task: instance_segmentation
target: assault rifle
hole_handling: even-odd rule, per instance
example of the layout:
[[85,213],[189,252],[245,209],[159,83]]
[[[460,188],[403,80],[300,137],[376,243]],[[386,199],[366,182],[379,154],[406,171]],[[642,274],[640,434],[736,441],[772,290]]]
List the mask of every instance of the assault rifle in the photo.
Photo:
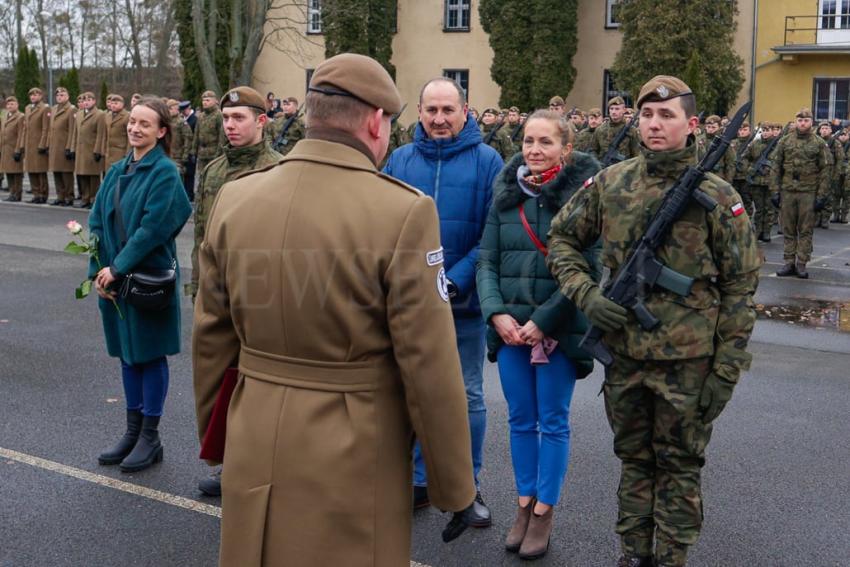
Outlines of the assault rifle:
[[494,123],[490,131],[484,139],[483,143],[489,145],[496,134],[501,127],[500,125]]
[[517,142],[517,135],[521,133],[523,130],[523,126],[525,126],[521,123],[517,123],[510,137],[512,142],[515,143]]
[[288,143],[287,137],[289,128],[291,127],[293,123],[300,115],[305,103],[303,101],[301,104],[293,115],[289,117],[283,125],[280,132],[274,140],[272,146],[275,151],[278,151]]
[[618,133],[612,141],[603,157],[601,161],[602,168],[624,161],[626,158],[619,150],[620,145],[630,130],[636,123],[638,119],[638,114],[636,113],[633,117]]
[[755,175],[767,175],[772,165],[770,158],[771,154],[781,139],[787,132],[788,127],[787,125],[779,135],[773,137],[768,144],[762,151],[758,158],[749,169],[746,181],[749,184],[755,184],[753,179]]
[[[698,188],[707,171],[711,170],[726,152],[730,143],[751,107],[749,101],[739,109],[723,136],[715,137],[705,157],[697,166],[689,166],[679,177],[675,184],[666,194],[659,208],[652,218],[645,233],[633,246],[626,261],[602,289],[604,297],[633,312],[642,328],[649,332],[662,323],[645,306],[644,300],[656,285],[685,298],[690,294],[694,280],[665,266],[656,257],[656,252],[666,239],[674,223],[681,217],[693,200],[707,211],[712,211],[718,205],[713,199]],[[592,325],[580,342],[580,346],[607,367],[613,363],[613,357],[602,341],[604,331]]]

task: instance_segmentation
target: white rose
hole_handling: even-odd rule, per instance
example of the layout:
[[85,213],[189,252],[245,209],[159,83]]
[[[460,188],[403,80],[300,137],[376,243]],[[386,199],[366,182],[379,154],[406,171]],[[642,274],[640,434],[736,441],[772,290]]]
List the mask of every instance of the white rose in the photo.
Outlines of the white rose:
[[66,225],[67,228],[71,234],[76,235],[80,234],[82,232],[83,228],[81,224],[74,220],[70,220]]

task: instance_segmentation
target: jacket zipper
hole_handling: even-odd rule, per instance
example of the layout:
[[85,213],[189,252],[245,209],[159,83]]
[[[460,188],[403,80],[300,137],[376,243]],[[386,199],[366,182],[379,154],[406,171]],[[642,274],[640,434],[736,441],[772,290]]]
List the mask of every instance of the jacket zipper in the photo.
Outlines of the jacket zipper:
[[435,181],[435,191],[434,196],[435,206],[438,202],[438,199],[440,188],[441,162],[442,164],[441,155],[441,149],[438,145],[438,157],[436,174]]

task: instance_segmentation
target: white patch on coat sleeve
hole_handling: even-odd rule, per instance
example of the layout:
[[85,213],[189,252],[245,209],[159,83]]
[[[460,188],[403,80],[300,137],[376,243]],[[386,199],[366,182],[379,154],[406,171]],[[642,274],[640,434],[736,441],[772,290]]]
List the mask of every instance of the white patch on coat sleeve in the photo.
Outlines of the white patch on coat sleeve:
[[445,268],[440,268],[437,277],[436,285],[438,293],[444,302],[448,303],[449,301],[448,281],[446,275]]
[[439,249],[432,251],[426,253],[426,262],[428,266],[434,266],[443,263],[444,259],[444,250],[442,246]]

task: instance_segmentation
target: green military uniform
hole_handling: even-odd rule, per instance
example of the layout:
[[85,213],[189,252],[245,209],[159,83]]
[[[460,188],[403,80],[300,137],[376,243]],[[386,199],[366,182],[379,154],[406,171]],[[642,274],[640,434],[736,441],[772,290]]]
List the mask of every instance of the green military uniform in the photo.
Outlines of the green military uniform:
[[[831,179],[830,156],[826,143],[811,130],[803,135],[796,129],[781,139],[777,146],[771,185],[771,192],[781,194],[781,222],[784,239],[784,251],[783,256],[786,266],[776,274],[808,277],[805,266],[810,260],[813,247],[813,231],[816,221],[815,200],[823,200],[827,196]],[[811,111],[805,109],[799,114],[811,117]]]
[[844,148],[834,135],[829,135],[822,139],[826,142],[830,159],[830,189],[827,198],[827,202],[824,208],[818,216],[817,226],[825,229],[829,229],[829,222],[834,209],[833,197],[836,192],[836,187],[840,187],[845,157]]
[[186,163],[189,158],[190,153],[193,143],[194,134],[191,128],[182,117],[178,115],[172,118],[171,123],[172,132],[171,157],[175,162],[182,178],[186,172]]
[[[654,540],[656,566],[684,566],[688,547],[696,542],[702,522],[701,471],[712,430],[711,421],[723,407],[703,404],[704,396],[720,391],[728,396],[752,358],[745,350],[756,318],[753,300],[761,262],[748,218],[735,189],[716,176],[708,174],[699,187],[719,204],[710,213],[692,201],[657,253],[658,259],[670,268],[695,280],[690,294],[685,298],[657,288],[644,298],[647,307],[662,324],[651,331],[644,330],[631,312],[622,328],[606,333],[603,340],[614,356],[614,364],[607,369],[604,389],[607,418],[614,433],[614,451],[622,463],[617,529],[625,558],[642,558],[649,565]],[[548,264],[563,293],[587,313],[601,293],[581,252],[602,241],[602,263],[615,273],[624,262],[633,244],[642,236],[651,217],[681,173],[694,162],[694,148],[691,144],[679,150],[653,151],[643,148],[637,159],[616,164],[595,175],[554,218],[550,232]],[[655,91],[674,96],[689,88],[676,78],[656,77],[642,89],[638,103]],[[661,84],[648,95],[643,93],[664,78],[670,86]]]
[[506,161],[510,159],[515,153],[513,144],[508,133],[496,122],[491,124],[482,124],[481,129],[484,142],[494,148],[502,157]]
[[282,155],[288,154],[298,141],[305,137],[306,130],[304,125],[300,118],[296,118],[290,122],[289,119],[291,115],[286,115],[282,113],[274,120],[267,123],[266,130],[266,136],[269,143],[273,149]]
[[392,152],[399,147],[408,143],[411,141],[408,137],[407,129],[400,125],[397,119],[392,121],[389,142],[387,151],[383,161],[377,169],[382,170]]
[[[628,127],[628,123],[624,120],[617,123],[605,122],[594,131],[591,142],[590,151],[601,161],[606,154],[612,142],[622,129]],[[640,153],[640,137],[638,131],[634,128],[630,128],[628,132],[618,147],[618,151],[627,159],[635,157]]]
[[850,161],[850,141],[843,146],[845,159],[841,167],[841,178],[839,184],[837,185],[833,194],[833,202],[834,216],[831,222],[836,222],[846,224],[848,217],[848,196],[850,196],[850,175],[848,175],[848,161]]
[[524,127],[522,123],[511,124],[506,122],[502,125],[502,129],[511,142],[513,149],[512,155],[522,151],[524,132]]
[[743,137],[739,136],[730,143],[729,153],[731,154],[733,162],[733,172],[730,182],[736,190],[741,195],[743,203],[750,218],[752,219],[754,214],[754,209],[753,198],[751,194],[746,180],[747,174],[745,161],[743,156],[752,140],[752,136]]
[[[769,243],[771,230],[775,220],[774,209],[770,202],[770,168],[762,171],[755,171],[754,166],[772,140],[758,139],[748,147],[743,157],[744,169],[747,176],[748,191],[752,198],[755,211],[752,219],[755,232],[759,240]],[[775,154],[775,145],[768,158]]]
[[[722,159],[721,158],[710,172],[713,173],[725,181],[731,184],[734,178],[736,169],[735,162],[735,152],[734,147],[731,143]],[[697,138],[697,160],[701,160],[708,151],[715,138],[721,134],[720,129],[714,134],[705,133],[701,136]]]
[[224,154],[214,159],[202,172],[199,180],[194,217],[194,245],[191,257],[193,266],[191,283],[186,288],[187,295],[195,296],[197,292],[199,275],[198,264],[198,250],[204,239],[207,219],[211,208],[221,186],[235,178],[242,173],[277,163],[283,156],[272,149],[269,143],[264,140],[258,144],[245,147],[234,147],[229,144],[223,148]]
[[206,166],[223,152],[223,148],[227,141],[224,131],[222,114],[217,106],[203,109],[198,116],[192,147],[191,154],[196,156],[197,162],[196,170],[202,172]]
[[597,129],[588,127],[577,133],[575,138],[574,149],[583,152],[591,152],[594,134]]

